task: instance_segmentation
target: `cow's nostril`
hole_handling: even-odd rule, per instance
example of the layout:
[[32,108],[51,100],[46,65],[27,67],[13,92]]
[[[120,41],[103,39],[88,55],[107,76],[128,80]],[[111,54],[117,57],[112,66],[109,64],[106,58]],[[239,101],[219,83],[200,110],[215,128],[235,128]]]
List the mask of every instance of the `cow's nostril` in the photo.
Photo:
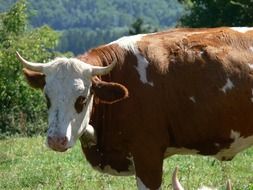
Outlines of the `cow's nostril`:
[[63,137],[61,140],[61,145],[64,146],[67,144],[67,137]]
[[49,147],[53,148],[54,149],[64,149],[67,147],[65,147],[67,144],[68,140],[66,136],[62,137],[56,136],[49,136],[48,135],[47,140]]

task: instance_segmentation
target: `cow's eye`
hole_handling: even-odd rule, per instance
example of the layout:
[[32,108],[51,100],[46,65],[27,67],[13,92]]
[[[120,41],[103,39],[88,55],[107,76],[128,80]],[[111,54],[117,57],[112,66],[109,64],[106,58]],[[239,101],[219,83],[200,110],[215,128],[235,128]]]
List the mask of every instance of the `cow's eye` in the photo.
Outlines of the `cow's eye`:
[[75,108],[77,112],[77,113],[81,113],[86,102],[86,98],[83,96],[79,96],[76,101],[75,104]]
[[47,94],[45,95],[46,99],[47,106],[48,110],[51,106],[51,103],[49,98]]

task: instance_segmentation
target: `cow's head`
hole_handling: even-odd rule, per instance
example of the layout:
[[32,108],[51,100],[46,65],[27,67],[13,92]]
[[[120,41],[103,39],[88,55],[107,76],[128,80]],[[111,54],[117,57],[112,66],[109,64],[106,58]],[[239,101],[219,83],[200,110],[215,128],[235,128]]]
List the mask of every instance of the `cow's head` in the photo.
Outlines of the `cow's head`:
[[47,63],[34,63],[27,61],[17,53],[17,56],[24,66],[23,70],[29,84],[35,88],[42,89],[46,97],[48,108],[48,124],[49,126],[47,138],[47,145],[54,150],[59,151],[64,151],[73,146],[78,138],[85,133],[88,133],[89,137],[93,135],[93,128],[89,124],[90,116],[93,103],[93,96],[97,96],[105,103],[114,103],[128,96],[128,91],[123,85],[116,83],[110,83],[99,80],[96,76],[104,75],[109,73],[115,65],[115,62],[106,67],[93,66],[76,59],[59,58]]

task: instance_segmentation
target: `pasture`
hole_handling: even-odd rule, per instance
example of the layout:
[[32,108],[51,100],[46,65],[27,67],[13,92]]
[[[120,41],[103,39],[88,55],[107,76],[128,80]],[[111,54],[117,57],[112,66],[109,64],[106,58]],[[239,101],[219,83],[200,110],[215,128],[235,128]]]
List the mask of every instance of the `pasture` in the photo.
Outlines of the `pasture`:
[[[134,177],[115,177],[99,173],[92,169],[83,156],[79,143],[71,150],[64,153],[57,153],[46,148],[44,144],[44,137],[35,137],[31,138],[12,138],[0,141],[0,189],[12,190],[13,189],[58,189],[109,190],[127,190],[136,189]],[[226,180],[231,179],[234,190],[238,189],[249,190],[253,189],[253,147],[241,153],[235,157],[233,161],[229,162],[220,162],[210,157],[196,156],[174,156],[164,161],[164,174],[163,190],[171,189],[171,176],[175,166],[179,165],[179,180],[186,189],[196,189],[204,185],[221,189],[225,189]]]

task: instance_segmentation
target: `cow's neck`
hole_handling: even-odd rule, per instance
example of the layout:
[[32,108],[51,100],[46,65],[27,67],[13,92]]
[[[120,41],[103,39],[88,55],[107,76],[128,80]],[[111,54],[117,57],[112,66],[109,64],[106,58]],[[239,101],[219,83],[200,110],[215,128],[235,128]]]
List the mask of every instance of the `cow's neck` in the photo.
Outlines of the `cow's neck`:
[[123,64],[126,52],[126,51],[121,48],[116,44],[112,44],[110,45],[104,45],[97,48],[92,49],[87,53],[78,57],[81,60],[87,63],[98,66],[106,66],[110,64],[114,61],[116,61],[117,64]]
[[126,148],[121,144],[123,144],[118,131],[114,124],[112,122],[112,114],[110,108],[107,104],[103,104],[99,103],[94,100],[94,103],[92,115],[90,123],[94,128],[96,132],[97,136],[97,144],[92,146],[88,146],[85,140],[85,136],[81,136],[80,140],[82,147],[82,149],[88,161],[92,166],[94,168],[102,172],[109,173],[115,175],[129,175],[133,173],[131,160],[129,160],[130,155]]
[[[127,158],[129,157],[128,152],[122,145],[122,140],[119,135],[118,129],[112,121],[112,114],[111,105],[105,104],[101,104],[98,99],[94,97],[93,109],[91,118],[90,119],[90,123],[94,128],[96,132],[97,136],[97,144],[93,146],[88,146],[85,140],[85,136],[82,136],[80,139],[83,151],[87,159],[93,167],[101,170],[105,170],[109,166],[114,169],[118,172],[128,172],[131,165],[131,161]],[[117,44],[110,44],[112,45],[101,46],[97,48],[93,49],[84,55],[79,56],[78,58],[87,63],[98,66],[104,66],[108,65],[112,63],[112,61],[116,61],[117,66],[116,71],[124,63],[127,52],[119,47]],[[102,76],[102,80],[108,81],[112,81],[113,77],[110,75]],[[112,142],[114,146],[111,146]],[[111,173],[107,171],[103,172]]]

